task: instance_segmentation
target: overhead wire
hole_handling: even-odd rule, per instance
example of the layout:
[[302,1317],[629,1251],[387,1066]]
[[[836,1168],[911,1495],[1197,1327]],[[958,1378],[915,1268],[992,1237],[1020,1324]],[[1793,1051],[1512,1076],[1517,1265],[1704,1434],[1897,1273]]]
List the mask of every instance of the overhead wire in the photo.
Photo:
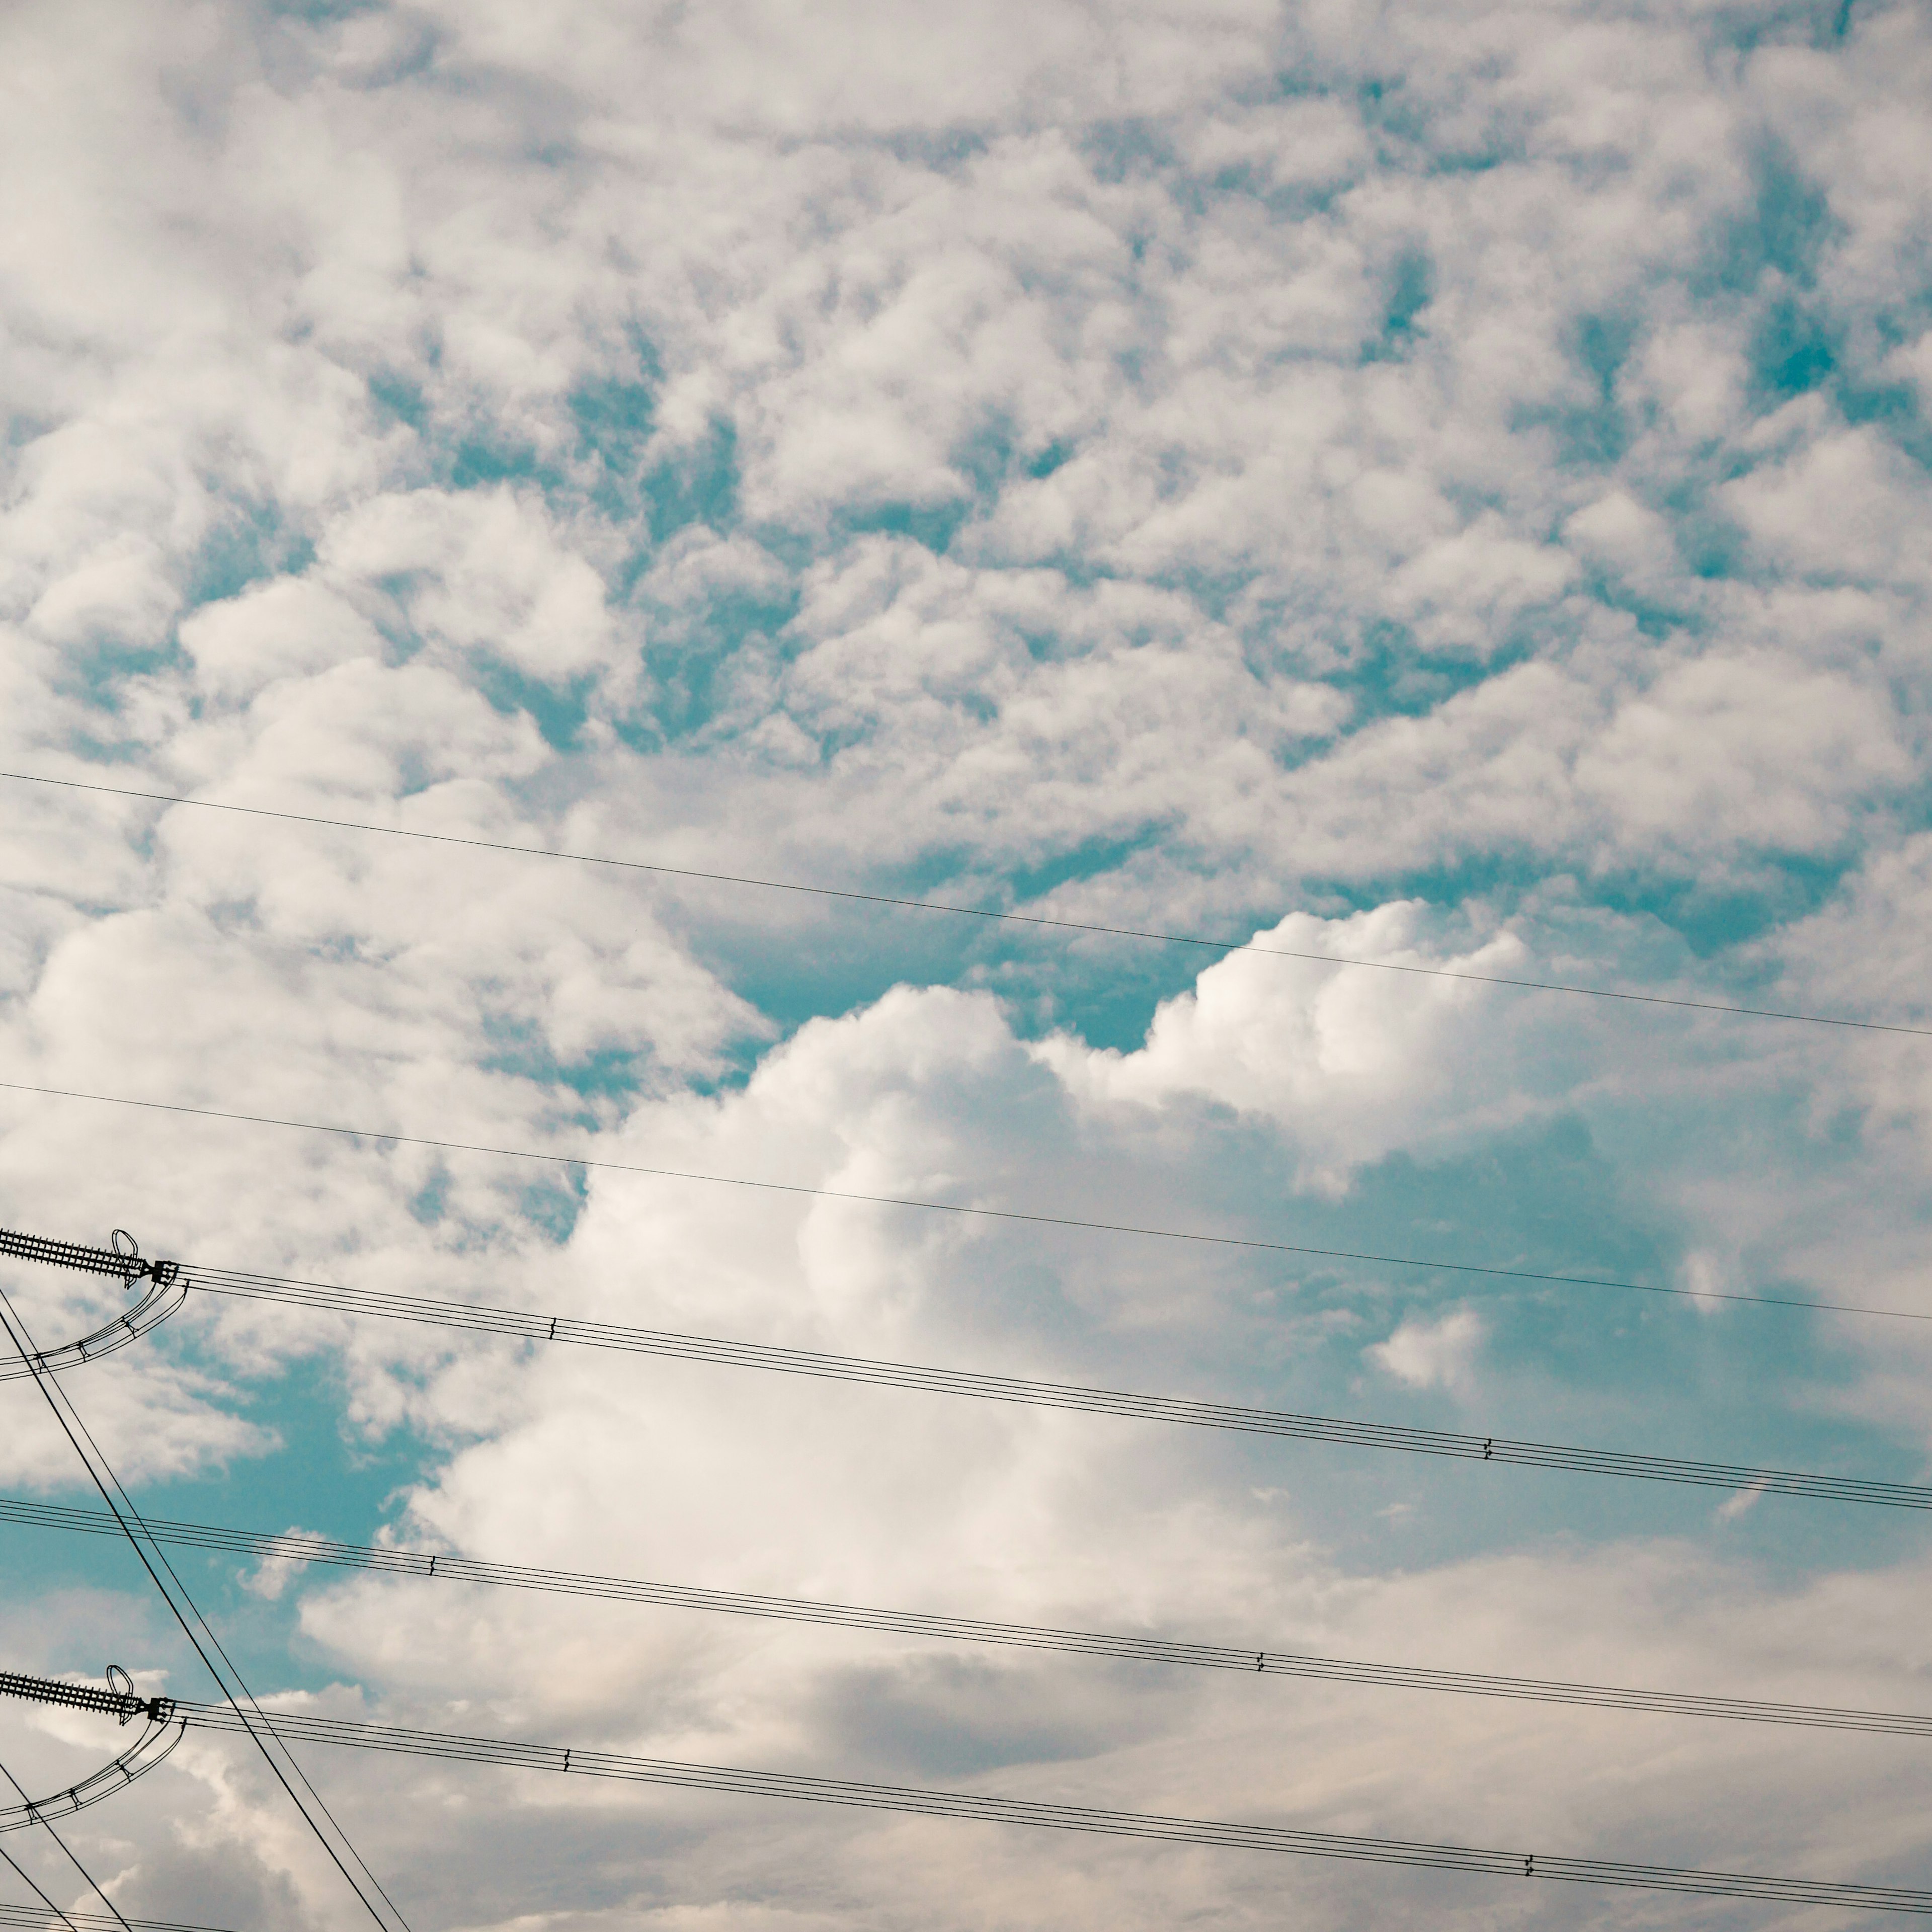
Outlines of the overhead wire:
[[553,1166],[732,1187],[794,1197],[836,1200],[1004,1223],[1156,1240],[1235,1251],[1352,1262],[1530,1284],[1645,1294],[1701,1303],[1723,1302],[1785,1310],[1922,1322],[1932,1321],[1932,1312],[1806,1298],[1772,1296],[1424,1258],[1357,1251],[1262,1238],[931,1199],[667,1167],[577,1153],[559,1153],[456,1141],[373,1127],[348,1126],[0,1079],[2,1091],[376,1142],[513,1160]]
[[[1685,1868],[1347,1834],[1285,1826],[1145,1813],[668,1760],[575,1747],[563,1748],[279,1711],[260,1717],[280,1738],[449,1763],[476,1764],[956,1820],[1052,1829],[1142,1840],[1312,1856],[1495,1876],[1932,1916],[1932,1889]],[[214,1732],[254,1733],[254,1724],[233,1704],[174,1700],[173,1708],[185,1724]],[[65,1690],[64,1684],[10,1677],[10,1694],[29,1696]]]
[[[274,1562],[713,1613],[1141,1664],[1177,1666],[1669,1716],[1734,1720],[1932,1740],[1932,1716],[1432,1669],[1298,1653],[1246,1645],[1208,1644],[1142,1634],[1102,1633],[669,1583],[494,1562],[392,1544],[361,1546],[302,1533],[268,1533],[146,1516],[141,1533],[174,1546]],[[0,1520],[71,1533],[117,1535],[118,1526],[103,1510],[0,1496]]]
[[[1436,1454],[1469,1455],[1478,1438],[1456,1437],[1444,1431],[1391,1430],[1387,1426],[1341,1423],[1332,1418],[1282,1416],[1271,1412],[1237,1411],[1226,1405],[1179,1404],[1171,1399],[1125,1396],[1121,1392],[1075,1389],[1066,1385],[1019,1382],[1012,1378],[980,1376],[964,1378],[981,1386],[962,1387],[958,1372],[812,1354],[808,1352],[752,1350],[748,1345],[722,1343],[700,1337],[652,1335],[648,1343],[636,1339],[649,1331],[623,1330],[624,1340],[598,1340],[591,1346],[644,1349],[742,1366],[782,1368],[786,1372],[1091,1410],[1098,1403],[1121,1401],[1138,1405],[1131,1412],[1144,1416],[1157,1404],[1163,1412],[1158,1418],[1219,1427],[1257,1429],[1270,1434],[1297,1434],[1304,1437],[1316,1430],[1348,1430],[1346,1436],[1322,1433],[1318,1439],[1370,1442],[1370,1447],[1399,1447]],[[688,878],[814,894],[821,896],[1209,948],[1229,953],[1238,950],[1311,960],[1329,966],[1355,966],[1596,998],[1932,1037],[1932,1029],[1511,978],[1454,970],[1407,966],[1384,961],[1347,960],[1324,954],[1292,952],[1286,950],[1252,945],[1250,942],[1220,940],[989,910],[778,881],[755,879],[96,786],[74,787],[152,799],[156,802],[247,812],[256,815],[525,854],[578,860]],[[926,1815],[990,1816],[994,1810],[1006,1821],[1055,1825],[1058,1828],[1120,1832],[1122,1820],[1132,1820],[1130,1835],[1174,1838],[1178,1834],[1163,1827],[1195,1828],[1215,1834],[1245,1834],[1244,1842],[1255,1842],[1255,1834],[1270,1829],[1219,1825],[1214,1822],[1142,1818],[1138,1814],[1081,1811],[1079,1808],[1024,1804],[1023,1802],[970,1798],[966,1794],[910,1792],[898,1787],[854,1785],[844,1781],[799,1778],[784,1774],[759,1774],[730,1770],[728,1768],[670,1765],[666,1760],[620,1760],[604,1754],[579,1754],[578,1770],[590,1769],[590,1759],[608,1760],[598,1766],[596,1775],[645,1777],[655,1782],[701,1784],[704,1789],[745,1790],[756,1788],[772,1795],[813,1797],[817,1802],[861,1804],[887,1809],[918,1810]],[[1823,1884],[1818,1882],[1723,1874],[1704,1874],[1658,1867],[1618,1865],[1596,1860],[1521,1859],[1522,1874],[1609,1884],[1641,1885],[1649,1888],[1932,1913],[1932,1894],[1910,1889]],[[1828,1496],[1838,1501],[1882,1502],[1894,1506],[1932,1507],[1932,1493],[1912,1486],[1864,1483],[1857,1479],[1806,1476],[1802,1472],[1744,1469],[1733,1466],[1672,1462],[1670,1459],[1619,1456],[1617,1453],[1564,1450],[1558,1445],[1504,1442],[1493,1438],[1482,1438],[1481,1460],[1527,1461],[1533,1451],[1545,1456],[1591,1457],[1589,1466],[1597,1473],[1643,1474],[1652,1479],[1763,1489],[1774,1486],[1783,1493]],[[1091,1228],[1165,1239],[1205,1241],[1222,1245],[1576,1286],[1624,1288],[1638,1292],[1676,1294],[1698,1300],[1724,1299],[1796,1307],[1831,1308],[1834,1305],[1794,1298],[1729,1294],[1712,1295],[1692,1290],[1659,1288],[1652,1285],[1601,1281],[871,1196],[844,1196],[927,1210],[985,1215],[989,1218]],[[1517,1855],[1475,1852],[1456,1847],[1397,1845],[1389,1840],[1342,1840],[1332,1834],[1272,1832],[1271,1838],[1301,1841],[1292,1844],[1275,1842],[1265,1848],[1318,1852],[1318,1855],[1382,1858],[1384,1862],[1442,1865],[1466,1870],[1501,1870],[1493,1862],[1506,1859],[1514,1876]],[[459,1143],[427,1142],[416,1137],[220,1114],[215,1117],[250,1118],[257,1123],[448,1148],[449,1149],[565,1162],[569,1165],[670,1174],[671,1171],[633,1168],[631,1165],[501,1149],[467,1148]],[[238,1729],[253,1736],[255,1726],[232,1698],[230,1707],[199,1706],[200,1720],[215,1728]],[[770,1189],[774,1191],[838,1196],[840,1192],[730,1178],[674,1173],[672,1178]],[[500,1753],[524,1753],[542,1748],[437,1737],[436,1743],[452,1748],[433,1750],[430,1754],[448,1756],[459,1744],[497,1752],[500,1755],[472,1761],[509,1762]],[[1837,1312],[1924,1319],[1910,1311],[1840,1306]],[[360,1748],[422,1749],[422,1733],[410,1733],[418,1742],[410,1745],[357,1740]],[[1537,1466],[1582,1468],[1585,1464],[1575,1460],[1535,1463]],[[74,785],[72,781],[44,781],[30,775],[0,773],[0,777],[24,777],[31,782]],[[260,1292],[260,1288],[241,1288],[231,1285],[203,1282],[228,1292]],[[1186,1841],[1212,1844],[1234,1842],[1222,1836],[1190,1838]],[[281,1713],[266,1720],[278,1734],[288,1722]],[[416,1311],[401,1316],[412,1320],[448,1319]],[[549,1338],[584,1341],[583,1335],[560,1336],[551,1323]],[[1420,1440],[1390,1440],[1394,1436],[1438,1438],[1438,1443],[1426,1446]],[[1174,1412],[1180,1408],[1217,1412],[1209,1422],[1204,1414]],[[214,1114],[215,1110],[166,1108],[167,1112]],[[397,1310],[358,1307],[355,1312],[397,1314]],[[339,1720],[299,1720],[311,1726],[326,1723],[340,1729]],[[782,1364],[763,1358],[782,1354],[794,1358]],[[1768,1720],[1787,1723],[1816,1720],[1786,1716]],[[1375,1850],[1334,1849],[1336,1846],[1375,1846]],[[118,1101],[118,1104],[155,1106],[162,1103]],[[324,1742],[349,1742],[346,1738],[332,1734]],[[898,1802],[885,1804],[880,1794],[889,1794]],[[90,1100],[112,1100],[115,1096],[71,1096]],[[352,1726],[367,1734],[381,1727]],[[478,1311],[484,1315],[506,1315],[511,1311]],[[564,1754],[563,1768],[570,1768],[570,1753]],[[1588,1690],[1593,1687],[1543,1687]],[[1644,1469],[1622,1466],[1640,1463],[1652,1466]],[[114,1501],[102,1490],[111,1510]],[[321,1737],[313,1727],[304,1734]],[[1528,1684],[1528,1680],[1497,1680]],[[1088,1822],[1069,1822],[1076,1815]],[[1841,1717],[1881,1714],[1837,1714]],[[802,1787],[811,1784],[814,1790],[807,1793]],[[754,1614],[776,1614],[772,1610],[753,1612]],[[467,1310],[468,1304],[446,1304]],[[1528,1694],[1493,1691],[1491,1694]],[[1232,1420],[1238,1414],[1249,1419]]]
[[[4,1846],[0,1846],[0,1858],[40,1901],[48,1914],[73,1932],[77,1932],[74,1918],[53,1900],[30,1874]],[[38,1915],[32,1915],[27,1922],[45,1924]],[[1,1910],[31,1912],[31,1908],[4,1907]]]
[[[220,1932],[220,1928],[144,1918],[128,1920],[88,1911],[72,1909],[56,1915],[76,1932],[116,1932],[116,1928],[128,1928],[128,1932]],[[33,1908],[0,1904],[0,1926],[30,1928],[30,1932],[46,1932],[46,1914]]]
[[[101,1900],[114,1922],[128,1932],[127,1923],[115,1904],[63,1838],[51,1819],[41,1815],[37,1821],[91,1890]],[[0,1762],[0,1772],[24,1804],[32,1804],[27,1792],[4,1762]]]
[[188,1278],[203,1291],[347,1315],[406,1321],[548,1344],[574,1346],[904,1390],[1476,1462],[1911,1510],[1932,1510],[1932,1487],[1882,1480],[1541,1442],[1502,1436],[1342,1418],[791,1348],[381,1292],[184,1264]]
[[[0,1326],[32,1373],[33,1379],[106,1507],[242,1729],[253,1738],[272,1774],[370,1916],[384,1932],[409,1932],[406,1922],[284,1743],[278,1754],[270,1745],[278,1735],[263,1724],[260,1711],[244,1679],[159,1545],[136,1533],[142,1516],[76,1409],[55,1377],[40,1366],[32,1340],[3,1288],[0,1287]],[[371,1889],[389,1914],[387,1918],[370,1895]],[[298,1784],[308,1795],[308,1804],[295,1789]]]
[[[1932,1889],[1720,1871],[1366,1837],[1261,1824],[1162,1815],[733,1767],[433,1732],[300,1713],[271,1712],[268,1720],[289,1738],[452,1762],[476,1763],[860,1809],[1142,1840],[1320,1857],[1520,1880],[1536,1879],[1632,1889],[1932,1916]],[[226,1706],[182,1704],[189,1720],[219,1731],[238,1729],[235,1714]]]
[[706,884],[724,885],[987,922],[1169,945],[1228,955],[1238,952],[1318,964],[1486,984],[1523,990],[1848,1029],[1932,1038],[1932,1028],[1526,978],[1458,968],[1352,957],[1261,944],[1255,940],[1152,929],[736,874],[325,815],[204,799],[40,774],[0,771],[1,780],[318,828],[348,831],[524,857],[545,859]]

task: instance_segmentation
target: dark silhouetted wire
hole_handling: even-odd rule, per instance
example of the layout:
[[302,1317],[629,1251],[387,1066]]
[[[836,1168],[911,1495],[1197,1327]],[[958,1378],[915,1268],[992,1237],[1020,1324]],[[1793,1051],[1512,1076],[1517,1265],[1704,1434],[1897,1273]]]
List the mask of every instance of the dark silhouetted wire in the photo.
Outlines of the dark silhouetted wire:
[[1186,947],[1224,956],[1243,952],[1340,968],[1347,967],[1616,1001],[1856,1030],[1932,1037],[1932,1028],[1562,982],[1539,982],[1510,976],[1298,950],[1240,939],[1183,934],[728,873],[273,808],[194,798],[95,782],[0,770],[0,779],[310,826],[365,833],[520,856],[565,861],[647,874],[1013,925]]
[[[244,1681],[159,1545],[136,1533],[141,1515],[58,1379],[39,1366],[31,1337],[0,1287],[0,1327],[33,1376],[33,1379],[98,1492],[242,1729],[254,1738],[266,1763],[311,1831],[374,1922],[388,1932],[390,1928],[362,1881],[374,1890],[396,1925],[409,1932],[406,1922],[284,1744],[280,1760],[268,1741],[278,1735],[262,1725],[262,1714]],[[297,1793],[290,1774],[307,1793],[314,1810]],[[334,1839],[314,1815],[317,1810],[327,1821]],[[363,1875],[361,1880],[350,1868],[350,1860]],[[224,1668],[216,1667],[211,1647]]]
[[[1534,1878],[1643,1890],[1932,1916],[1932,1890],[1741,1874],[1364,1837],[1279,1826],[1146,1814],[730,1767],[435,1732],[294,1713],[273,1712],[268,1720],[290,1738],[454,1762],[485,1764],[875,1810],[1171,1843],[1316,1856],[1514,1879]],[[239,1728],[228,1706],[180,1705],[190,1720],[220,1731]]]
[[[59,1906],[4,1846],[0,1846],[0,1858],[40,1900],[46,1913],[62,1924],[79,1932],[74,1919]],[[46,1922],[29,1908],[7,1907],[9,1911],[26,1911],[30,1915],[26,1922],[44,1924]]]
[[797,1197],[830,1199],[1009,1223],[1196,1244],[1226,1250],[1352,1262],[1546,1286],[1642,1293],[1681,1299],[1918,1322],[1932,1321],[1932,1313],[1806,1298],[1690,1288],[1464,1262],[1346,1250],[1272,1240],[880,1194],[797,1183],[704,1173],[576,1154],[562,1154],[459,1142],[374,1128],[345,1126],[0,1079],[0,1090],[349,1138],[753,1190]]
[[[1932,1740],[1932,1715],[1782,1703],[1702,1694],[1442,1670],[1138,1635],[1111,1634],[672,1584],[506,1564],[392,1546],[356,1546],[306,1534],[256,1532],[149,1516],[143,1518],[141,1532],[159,1542],[213,1552],[396,1576],[526,1589],[550,1594],[1152,1665],[1166,1665],[1680,1717],[1748,1721]],[[0,1520],[70,1532],[118,1535],[118,1526],[104,1511],[0,1496]]]
[[554,1342],[930,1394],[1472,1462],[1899,1508],[1932,1510],[1932,1488],[1892,1481],[1606,1450],[1292,1412],[765,1346],[458,1303],[430,1300],[185,1264],[194,1286],[208,1291],[345,1314],[398,1319],[543,1342]]
[[[62,1912],[56,1909],[56,1916],[78,1932],[117,1932],[117,1928],[128,1928],[130,1932],[220,1932],[220,1928],[143,1918],[128,1919],[76,1909]],[[29,1932],[46,1932],[46,1914],[34,1908],[0,1904],[0,1926],[29,1928]]]
[[[41,1816],[36,1820],[87,1886],[104,1904],[113,1923],[128,1932],[128,1924],[116,1906],[62,1836],[51,1819]],[[0,1762],[0,1776],[3,1776],[24,1804],[32,1805],[28,1795],[4,1762]],[[62,1912],[63,1920],[70,1924],[73,1922]]]

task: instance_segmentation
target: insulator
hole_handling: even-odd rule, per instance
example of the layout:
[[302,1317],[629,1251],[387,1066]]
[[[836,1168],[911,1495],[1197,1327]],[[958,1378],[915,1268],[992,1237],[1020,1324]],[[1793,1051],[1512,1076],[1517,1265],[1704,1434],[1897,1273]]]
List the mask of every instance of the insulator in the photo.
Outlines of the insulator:
[[[143,1260],[131,1238],[116,1229],[116,1244],[104,1249],[62,1241],[0,1228],[0,1255],[38,1262],[79,1271],[113,1276],[130,1283],[149,1276],[164,1286],[180,1272],[178,1262]],[[117,1244],[123,1238],[129,1244],[124,1250]]]

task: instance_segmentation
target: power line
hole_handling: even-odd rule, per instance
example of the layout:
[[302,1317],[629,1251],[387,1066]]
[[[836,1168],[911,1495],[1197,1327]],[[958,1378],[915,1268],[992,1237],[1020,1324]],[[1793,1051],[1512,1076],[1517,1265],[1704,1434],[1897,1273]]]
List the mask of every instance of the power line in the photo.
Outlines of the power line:
[[538,1342],[562,1343],[856,1384],[1082,1413],[1486,1463],[1914,1510],[1932,1509],[1932,1487],[1883,1480],[1540,1442],[1486,1435],[1339,1418],[760,1345],[224,1270],[188,1269],[190,1280],[208,1292],[323,1310],[438,1325]]
[[[262,1714],[243,1678],[158,1544],[144,1541],[136,1529],[140,1514],[66,1393],[39,1364],[31,1339],[4,1290],[0,1287],[0,1327],[32,1372],[34,1380],[104,1502],[242,1729],[253,1738],[273,1774],[323,1849],[382,1932],[394,1925],[409,1932],[406,1922],[284,1744],[270,1748],[277,1735],[263,1724]],[[368,1894],[371,1888],[388,1912],[386,1919]],[[296,1791],[297,1783],[308,1795],[308,1804]],[[218,1669],[211,1648],[225,1668]]]
[[[56,1910],[56,1916],[80,1932],[118,1932],[116,1928],[128,1928],[129,1932],[219,1932],[219,1929],[177,1922],[137,1918],[130,1921],[78,1910],[70,1910],[62,1913]],[[0,1926],[30,1928],[28,1932],[46,1932],[46,1913],[32,1908],[0,1904]]]
[[[17,1875],[23,1884],[40,1899],[46,1912],[63,1924],[77,1932],[74,1919],[52,1900],[19,1862],[3,1847],[0,1847],[0,1859]],[[29,1922],[44,1924],[44,1921],[30,1913]],[[10,1907],[5,1910],[18,1911],[22,1908]]]
[[[89,1888],[103,1901],[114,1924],[122,1928],[122,1932],[130,1932],[127,1922],[111,1898],[88,1870],[56,1828],[52,1820],[42,1815],[37,1820]],[[24,1804],[32,1804],[27,1792],[4,1763],[0,1762],[0,1775],[3,1775]]]
[[[550,1594],[1096,1658],[1679,1717],[1746,1721],[1932,1740],[1932,1715],[1792,1704],[1665,1690],[1434,1670],[1239,1646],[1086,1631],[704,1588],[500,1563],[392,1546],[358,1546],[308,1535],[265,1533],[146,1516],[141,1532],[160,1543],[215,1552],[390,1575],[531,1590]],[[0,1497],[0,1520],[70,1532],[116,1535],[119,1528],[104,1511]]]
[[1244,940],[1129,927],[686,867],[249,806],[23,772],[0,771],[0,779],[310,826],[356,832],[530,858],[542,858],[653,875],[1013,925],[1178,946],[1226,955],[1240,951],[1300,961],[1642,1004],[1857,1030],[1932,1037],[1932,1028],[1562,982],[1545,982],[1509,976],[1267,946]]
[[[290,1738],[452,1762],[487,1764],[848,1808],[1160,1841],[1464,1872],[1515,1880],[1532,1878],[1643,1890],[1932,1916],[1932,1890],[1716,1871],[1356,1836],[1271,1826],[1154,1814],[736,1768],[436,1732],[278,1712],[268,1720]],[[226,1706],[183,1704],[190,1722],[229,1732],[239,1727]]]
[[1546,1286],[1642,1293],[1682,1299],[1916,1322],[1932,1321],[1932,1313],[1821,1300],[1690,1288],[1431,1258],[1378,1254],[1258,1238],[894,1196],[739,1176],[728,1176],[592,1156],[468,1143],[380,1129],[314,1122],[0,1079],[0,1090],[178,1115],[573,1168],[743,1189],[797,1197],[830,1199],[1008,1223],[1169,1241],[1232,1250],[1359,1262]]

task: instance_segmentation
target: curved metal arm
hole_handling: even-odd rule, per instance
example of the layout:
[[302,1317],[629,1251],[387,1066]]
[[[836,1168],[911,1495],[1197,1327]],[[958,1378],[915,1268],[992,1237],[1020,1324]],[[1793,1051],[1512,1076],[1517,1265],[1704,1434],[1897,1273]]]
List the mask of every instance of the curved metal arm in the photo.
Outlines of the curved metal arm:
[[183,1305],[190,1284],[184,1276],[174,1273],[164,1281],[158,1277],[146,1296],[134,1307],[112,1322],[73,1342],[38,1352],[24,1362],[18,1358],[0,1366],[0,1380],[22,1378],[38,1370],[53,1372],[82,1364],[122,1348],[161,1322]]
[[165,1705],[168,1714],[165,1718],[150,1712],[143,1735],[126,1751],[88,1778],[53,1796],[0,1809],[0,1833],[68,1816],[112,1796],[164,1760],[179,1742],[186,1727],[186,1719],[173,1714],[172,1705]]
[[26,1360],[0,1364],[0,1380],[18,1378],[39,1371],[56,1372],[86,1364],[124,1346],[164,1321],[183,1304],[190,1284],[176,1262],[142,1260],[132,1238],[118,1228],[111,1248],[97,1250],[0,1228],[0,1255],[38,1261],[84,1272],[118,1275],[130,1291],[144,1278],[152,1282],[147,1294],[125,1315],[75,1341],[37,1353]]

